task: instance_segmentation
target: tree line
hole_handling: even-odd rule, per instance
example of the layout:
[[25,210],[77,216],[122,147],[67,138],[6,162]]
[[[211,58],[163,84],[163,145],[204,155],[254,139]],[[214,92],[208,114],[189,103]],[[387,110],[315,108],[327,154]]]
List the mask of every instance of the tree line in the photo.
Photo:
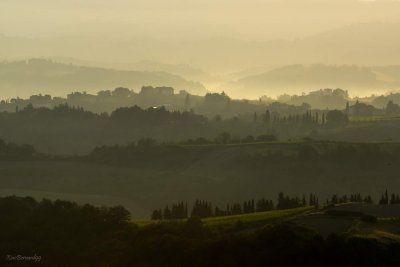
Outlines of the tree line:
[[400,204],[400,195],[393,193],[389,196],[388,190],[387,189],[384,193],[383,192],[379,201],[379,204],[382,205],[387,205]]
[[281,192],[278,195],[278,200],[276,205],[274,205],[273,201],[265,198],[255,199],[250,199],[243,202],[238,202],[228,203],[224,210],[217,205],[213,205],[212,202],[203,200],[195,200],[190,210],[189,211],[187,202],[183,202],[175,203],[170,206],[166,205],[164,209],[157,209],[152,212],[151,217],[152,220],[173,219],[182,219],[192,217],[204,218],[211,217],[216,217],[234,215],[246,214],[269,211],[274,209],[278,210],[302,207],[309,205],[314,206],[319,206],[318,198],[314,194],[310,194],[308,199],[303,195],[302,199],[296,196],[295,197],[291,197]]
[[373,202],[372,197],[369,195],[362,197],[362,195],[358,193],[359,194],[352,194],[348,196],[348,195],[339,196],[335,194],[332,196],[330,200],[326,200],[328,205],[333,204],[333,205],[337,204],[350,203],[348,202],[357,203],[363,203],[372,204]]
[[245,115],[224,117],[215,115],[208,117],[186,110],[169,110],[163,106],[159,107],[142,108],[137,106],[123,107],[118,108],[109,113],[94,113],[77,106],[62,103],[52,108],[42,107],[35,107],[30,104],[22,108],[16,107],[15,112],[0,112],[0,137],[10,140],[14,140],[20,143],[31,143],[38,151],[55,154],[86,154],[99,145],[105,145],[124,144],[147,137],[154,138],[162,142],[179,142],[183,140],[188,140],[188,144],[257,142],[272,141],[277,140],[278,135],[294,137],[300,136],[320,127],[330,124],[330,117],[335,121],[335,116],[327,116],[333,112],[322,113],[318,111],[309,111],[281,116],[278,112],[272,112],[268,109],[255,113],[253,118],[249,118]]
[[[152,220],[160,220],[183,219],[194,217],[203,218],[245,214],[269,211],[272,210],[281,210],[309,206],[313,206],[317,208],[320,206],[319,199],[316,195],[311,193],[307,198],[305,194],[300,198],[297,196],[291,197],[281,192],[278,195],[277,203],[275,206],[273,202],[274,201],[263,198],[257,200],[253,199],[248,200],[241,203],[239,202],[228,203],[225,209],[221,209],[218,205],[213,205],[212,202],[203,200],[195,200],[190,210],[187,202],[172,203],[171,208],[167,204],[164,209],[157,209],[152,212],[151,217]],[[326,206],[333,206],[338,204],[355,203],[373,204],[374,202],[370,195],[363,196],[359,193],[339,196],[337,194],[333,194],[331,198],[326,200]],[[393,193],[390,198],[387,191],[383,193],[379,203],[381,205],[387,205],[400,204],[400,195],[395,194]]]
[[[340,197],[338,195],[334,194],[329,201],[328,199],[327,201],[327,205],[331,205],[347,203],[351,202],[352,203],[362,203],[373,204],[374,202],[371,196],[369,195],[362,197],[362,195],[358,193],[359,194],[344,195]],[[389,205],[400,204],[400,195],[395,193],[389,194],[387,188],[384,193],[381,194],[381,197],[377,203],[380,205]]]

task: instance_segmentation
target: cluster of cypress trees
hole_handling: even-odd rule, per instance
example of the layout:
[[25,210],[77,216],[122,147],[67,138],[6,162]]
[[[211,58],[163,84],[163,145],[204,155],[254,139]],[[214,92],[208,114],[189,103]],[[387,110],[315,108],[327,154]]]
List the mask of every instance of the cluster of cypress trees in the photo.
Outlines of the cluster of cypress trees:
[[[217,206],[213,209],[213,206],[211,202],[202,200],[196,200],[194,203],[190,213],[190,217],[198,217],[202,218],[211,217],[215,216],[215,217],[231,215],[245,214],[257,212],[269,211],[274,209],[274,205],[272,200],[268,200],[264,198],[262,198],[256,201],[252,199],[243,202],[243,204],[236,202],[227,204],[225,211]],[[163,209],[158,209],[154,210],[151,216],[151,220],[173,219],[177,219],[188,218],[189,212],[188,213],[187,203],[182,202],[172,205],[171,210],[168,205]]]
[[232,204],[228,204],[227,207],[226,211],[226,215],[238,215],[243,213],[242,205],[239,203],[234,203]]
[[274,209],[274,205],[272,201],[273,200],[268,200],[264,198],[257,200],[256,208],[256,212],[262,212],[272,210]]
[[191,217],[201,217],[199,218],[212,217],[213,215],[213,210],[211,202],[199,200],[196,200],[193,206],[191,214]]
[[[337,195],[333,195],[331,199],[327,201],[327,204],[337,204],[353,202],[364,203],[372,204],[374,202],[371,196],[369,195],[368,195],[364,197],[363,198],[361,194],[352,194],[348,196],[346,195],[339,197]],[[385,190],[385,191],[381,196],[379,203],[381,205],[385,205],[400,204],[400,195],[399,195],[392,193],[389,198],[389,194],[387,190]]]
[[290,197],[287,195],[285,196],[283,192],[280,192],[278,196],[278,202],[276,208],[277,210],[295,208],[305,206],[307,205],[305,198],[305,196],[303,196],[303,198],[300,202],[300,198],[296,196],[294,197]]
[[[319,201],[315,194],[312,194],[312,192],[309,196],[309,200],[308,204],[311,206],[317,206],[319,205]],[[306,207],[307,203],[305,199],[305,197],[303,194],[303,199],[302,203],[304,207],[305,205]]]
[[154,210],[152,214],[151,219],[155,220],[168,219],[178,219],[187,218],[188,216],[188,212],[187,203],[181,202],[180,203],[174,204],[172,205],[171,210],[168,205],[162,210],[163,209]]
[[389,201],[389,195],[387,190],[386,188],[385,193],[383,193],[379,202],[380,205],[385,205],[400,204],[400,195],[394,194],[394,192],[391,196]]
[[356,202],[360,203],[362,202],[372,204],[373,202],[372,197],[369,195],[363,198],[361,195],[362,194],[351,194],[350,196],[344,195],[341,197],[340,197],[335,194],[334,194],[331,199],[332,200],[328,201],[328,204],[338,204],[352,202]]
[[398,195],[392,194],[391,197],[390,204],[400,204],[400,195]]
[[[251,199],[243,202],[243,204],[238,202],[228,203],[225,210],[221,209],[216,205],[214,209],[211,202],[202,200],[196,200],[193,205],[190,214],[191,217],[197,217],[201,218],[245,214],[268,211],[276,209],[278,210],[295,208],[307,206],[307,205],[312,206],[319,207],[319,198],[314,194],[309,194],[308,201],[305,195],[300,198],[296,196],[291,197],[281,192],[278,195],[278,201],[276,207],[273,202],[274,201],[263,198],[257,200]],[[188,206],[186,202],[180,202],[180,203],[172,205],[171,210],[168,205],[163,209],[154,210],[150,219],[156,220],[169,219],[181,219],[189,217]],[[372,196],[368,195],[363,198],[360,193],[340,196],[335,194],[329,199],[326,201],[326,205],[332,205],[352,202],[373,204]],[[379,201],[379,205],[400,204],[400,195],[392,194],[390,198],[387,189]]]
[[[194,203],[190,213],[190,217],[201,217],[199,218],[214,217],[244,214],[274,210],[275,208],[273,201],[263,198],[257,200],[251,199],[243,202],[243,204],[238,202],[228,203],[225,210],[220,208],[217,205],[213,210],[213,206],[211,202],[202,200],[196,200]],[[168,205],[163,209],[154,210],[150,218],[154,220],[171,219],[177,219],[188,218],[189,212],[188,213],[187,203],[181,202],[177,204],[173,204],[171,210]],[[277,209],[281,209],[299,207],[308,205],[305,199],[301,203],[297,197],[293,198],[283,197],[276,207]],[[311,194],[310,197],[311,205],[315,205],[315,196]]]
[[[313,124],[317,125],[319,124],[324,125],[326,122],[325,112],[324,114],[323,112],[321,117],[318,112],[312,113],[311,111],[307,111],[303,114],[290,115],[281,117],[279,116],[271,116],[270,110],[266,110],[265,114],[262,114],[262,121],[265,123],[283,123],[287,122],[294,123],[298,123],[310,125]],[[257,122],[259,117],[257,113],[254,113],[253,118],[253,122]]]

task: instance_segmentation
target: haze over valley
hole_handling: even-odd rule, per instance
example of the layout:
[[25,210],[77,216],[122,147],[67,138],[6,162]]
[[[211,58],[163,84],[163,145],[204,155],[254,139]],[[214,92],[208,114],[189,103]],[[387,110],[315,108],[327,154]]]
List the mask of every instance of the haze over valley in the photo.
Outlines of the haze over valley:
[[233,266],[400,266],[400,0],[56,0],[0,0],[0,267],[13,265],[120,267],[145,266]]
[[[79,9],[72,2],[62,1],[56,5],[50,1],[40,0],[33,5],[28,1],[21,1],[17,4],[4,0],[0,5],[0,59],[9,62],[39,58],[80,66],[132,71],[165,72],[179,76],[186,80],[200,83],[209,91],[215,92],[226,91],[236,98],[256,98],[262,95],[275,96],[284,93],[300,93],[323,88],[342,88],[360,96],[364,96],[376,90],[382,93],[398,89],[398,71],[391,66],[398,66],[400,41],[399,1],[333,1],[329,0],[319,1],[309,0],[295,1],[234,1],[200,2],[196,0],[185,2],[177,0],[151,2],[118,0],[115,5],[104,1],[86,1]],[[113,86],[159,85],[159,80],[145,76],[152,74],[136,73],[136,83],[121,81],[112,83]],[[337,67],[334,76],[308,70],[294,70],[292,66],[302,65],[313,69],[314,63]],[[32,94],[49,93],[51,84],[40,84],[23,89]],[[69,89],[71,90],[103,90],[94,81]],[[356,64],[364,72],[364,77],[350,71],[345,69]],[[19,15],[20,21],[9,15],[14,12]],[[51,12],[52,16],[40,16],[44,12]],[[0,90],[8,92],[4,82]],[[177,4],[179,9],[168,9]],[[68,87],[68,83],[57,85]],[[55,93],[60,92],[55,85]],[[20,4],[26,7],[17,9]]]

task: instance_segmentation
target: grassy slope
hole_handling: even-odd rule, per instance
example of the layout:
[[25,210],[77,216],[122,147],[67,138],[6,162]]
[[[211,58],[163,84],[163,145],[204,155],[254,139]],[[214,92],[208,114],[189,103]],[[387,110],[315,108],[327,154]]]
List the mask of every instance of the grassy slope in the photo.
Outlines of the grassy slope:
[[314,209],[314,207],[306,206],[308,207],[294,208],[295,209],[277,210],[248,214],[234,215],[230,216],[214,217],[204,219],[203,222],[207,225],[212,225],[210,226],[219,225],[226,225],[234,223],[240,221],[244,223],[266,223],[272,221],[276,219],[285,218],[304,213],[305,212],[310,211]]
[[[400,218],[379,218],[378,223],[370,223],[361,221],[360,218],[343,216],[338,216],[324,215],[322,210],[316,210],[312,206],[283,210],[276,210],[249,214],[215,217],[201,219],[204,225],[221,229],[229,229],[235,231],[252,231],[260,228],[267,224],[283,220],[289,220],[298,224],[317,231],[326,238],[332,233],[340,234],[347,233],[356,236],[376,239],[382,242],[400,242]],[[169,220],[159,221],[145,220],[131,221],[140,227],[161,223],[183,223],[187,219],[180,219],[176,220]]]

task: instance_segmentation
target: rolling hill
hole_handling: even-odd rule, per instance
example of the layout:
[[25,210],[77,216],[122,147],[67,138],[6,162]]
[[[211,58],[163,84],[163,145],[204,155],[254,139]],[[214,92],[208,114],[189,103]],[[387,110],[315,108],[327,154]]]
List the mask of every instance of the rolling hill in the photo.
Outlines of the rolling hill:
[[[198,38],[184,42],[174,41],[167,42],[155,39],[140,37],[130,38],[122,40],[114,38],[106,39],[102,37],[68,37],[29,38],[0,35],[0,58],[25,58],[40,57],[53,58],[72,57],[82,60],[100,62],[120,62],[132,69],[138,66],[133,62],[141,62],[138,69],[149,68],[154,71],[162,69],[189,78],[206,78],[204,73],[176,66],[178,64],[188,64],[202,69],[212,75],[236,72],[246,69],[270,69],[270,67],[298,64],[310,64],[322,62],[328,64],[352,64],[372,66],[377,65],[381,66],[397,64],[400,60],[399,54],[400,40],[400,22],[371,22],[369,23],[355,23],[295,39],[270,39],[266,36],[263,41],[254,41],[220,36],[212,38]],[[157,64],[153,62],[161,62],[176,65],[170,66]],[[235,75],[235,79],[244,78],[240,72]],[[111,63],[108,67],[115,67]]]
[[73,91],[80,91],[95,92],[105,89],[112,89],[120,86],[125,87],[139,91],[141,87],[145,85],[160,86],[169,86],[173,87],[177,90],[185,90],[194,94],[203,94],[207,91],[202,84],[188,81],[179,76],[163,72],[137,71],[122,71],[110,69],[69,65],[42,59],[31,59],[27,61],[6,62],[0,63],[0,83],[1,99],[18,96],[27,96],[38,93],[56,95],[65,95]]
[[376,93],[399,89],[400,87],[400,81],[398,74],[400,70],[399,66],[364,67],[353,65],[329,65],[321,64],[303,65],[300,64],[296,65],[289,65],[277,68],[263,73],[242,78],[228,85],[228,92],[234,95],[238,95],[245,91],[248,96],[256,97],[262,95],[278,95],[284,93],[294,93],[298,94],[302,92],[323,88],[336,88],[349,89],[352,93],[361,94]]
[[[278,192],[282,191],[292,196],[313,193],[317,195],[322,204],[335,193],[341,195],[358,192],[364,195],[369,194],[377,201],[386,188],[399,188],[398,172],[400,167],[395,161],[381,159],[374,165],[362,158],[351,166],[347,161],[318,159],[308,160],[296,157],[286,157],[280,155],[297,153],[302,146],[301,143],[290,142],[215,146],[199,146],[187,147],[174,154],[167,154],[172,163],[168,165],[164,164],[166,156],[160,150],[146,155],[137,155],[136,162],[121,166],[73,158],[66,160],[62,159],[26,161],[0,161],[0,170],[2,175],[0,195],[33,196],[37,198],[63,199],[99,205],[112,205],[123,204],[132,214],[132,218],[139,219],[149,218],[151,211],[167,204],[184,200],[190,203],[196,199],[208,200],[218,205],[225,206],[227,202],[238,201],[264,197],[276,201]],[[314,143],[317,148],[324,150],[331,146],[327,143]],[[182,163],[179,155],[187,156],[188,160]],[[177,160],[181,162],[180,167],[172,168]],[[190,158],[187,153],[199,156]],[[137,164],[145,166],[137,168]]]

